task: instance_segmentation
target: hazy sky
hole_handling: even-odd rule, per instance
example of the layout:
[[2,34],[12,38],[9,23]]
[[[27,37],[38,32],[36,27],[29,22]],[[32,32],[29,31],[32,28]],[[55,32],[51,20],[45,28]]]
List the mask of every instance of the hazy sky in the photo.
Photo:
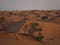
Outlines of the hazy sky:
[[60,0],[0,0],[0,10],[36,10],[34,9],[43,10],[47,10],[60,9]]

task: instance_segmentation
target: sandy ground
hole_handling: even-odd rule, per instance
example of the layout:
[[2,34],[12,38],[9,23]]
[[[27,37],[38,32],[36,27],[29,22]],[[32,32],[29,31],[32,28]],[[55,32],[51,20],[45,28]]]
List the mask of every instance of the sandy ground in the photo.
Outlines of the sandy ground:
[[[29,38],[21,35],[17,35],[20,39],[15,39],[14,34],[11,34],[10,33],[8,34],[2,31],[2,32],[0,32],[0,45],[60,45],[60,18],[57,18],[57,19],[48,22],[40,22],[40,24],[43,30],[42,34],[44,35],[44,38],[43,41],[44,43],[41,42],[38,42],[39,41],[33,40]],[[6,17],[6,18],[8,21],[19,21],[19,20],[23,20],[23,16],[16,16],[14,14],[19,14],[20,15],[20,12],[17,13],[17,12],[14,12],[12,15],[14,16],[9,16],[9,12],[6,12],[4,13],[4,12],[0,12],[1,16]],[[27,16],[28,20],[29,18],[32,18],[30,19],[31,20],[33,19],[34,20],[35,18],[34,17],[36,17],[35,15],[34,16],[32,12],[29,12],[29,11],[25,12],[26,14],[28,14],[29,16]],[[43,16],[42,15],[46,15],[45,12],[39,12],[39,11],[38,12],[36,11],[36,13],[39,13],[39,15]],[[52,16],[57,16],[57,15],[55,15],[55,12],[50,13]],[[60,11],[59,14],[60,14]],[[23,12],[24,13],[24,12]],[[34,19],[33,18],[34,18]]]
[[43,33],[44,37],[43,41],[44,43],[39,42],[35,40],[29,39],[28,37],[22,36],[20,34],[20,37],[19,35],[20,39],[14,39],[14,38],[13,34],[7,34],[4,32],[0,32],[0,45],[60,45],[60,24],[51,23],[45,22],[40,22],[40,23],[42,27],[43,31],[42,35]]

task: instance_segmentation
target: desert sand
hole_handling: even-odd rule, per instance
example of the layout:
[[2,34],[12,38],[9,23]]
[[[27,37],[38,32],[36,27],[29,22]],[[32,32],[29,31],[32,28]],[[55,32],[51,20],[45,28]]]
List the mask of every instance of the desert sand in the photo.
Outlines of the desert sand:
[[[16,39],[14,35],[14,33],[7,33],[3,31],[0,30],[0,45],[60,45],[60,17],[55,18],[52,20],[46,21],[42,21],[41,18],[43,16],[48,16],[48,19],[56,16],[60,15],[60,11],[42,11],[44,10],[40,11],[38,10],[34,10],[32,11],[10,11],[12,12],[7,11],[3,11],[1,12],[0,10],[0,15],[1,17],[5,17],[5,19],[9,22],[7,23],[14,22],[24,20],[24,15],[27,19],[28,17],[28,21],[25,22],[23,26],[22,26],[20,30],[23,30],[24,29],[24,25],[27,24],[29,24],[29,22],[34,20],[35,21],[39,22],[39,23],[43,30],[42,35],[44,35],[44,40],[43,38],[42,42],[40,42],[31,38],[30,38],[26,36],[24,36],[20,34],[18,35],[17,33],[17,35],[19,39]],[[37,17],[37,15],[40,15],[40,17]],[[1,25],[0,27],[1,29]],[[14,28],[14,27],[13,26],[13,28]]]
[[14,34],[6,34],[5,32],[1,31],[0,34],[0,45],[60,45],[60,24],[51,23],[45,22],[40,22],[41,27],[42,26],[44,38],[43,41],[45,43],[42,43],[32,39],[30,39],[27,37],[20,35],[20,37],[19,35],[20,39],[15,39],[13,35]]

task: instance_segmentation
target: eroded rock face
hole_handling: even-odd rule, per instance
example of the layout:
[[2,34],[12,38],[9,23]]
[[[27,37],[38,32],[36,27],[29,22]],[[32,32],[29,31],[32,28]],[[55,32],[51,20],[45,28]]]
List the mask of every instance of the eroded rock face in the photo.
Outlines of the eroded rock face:
[[9,33],[19,33],[19,30],[25,23],[24,19],[23,21],[12,22],[7,24],[6,25],[6,31]]

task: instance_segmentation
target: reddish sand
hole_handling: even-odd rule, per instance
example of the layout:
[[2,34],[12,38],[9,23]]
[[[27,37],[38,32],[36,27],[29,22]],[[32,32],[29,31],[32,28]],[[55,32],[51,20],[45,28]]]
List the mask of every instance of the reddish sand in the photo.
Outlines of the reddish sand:
[[[57,18],[51,21],[47,22],[39,22],[43,30],[42,35],[43,33],[44,37],[43,41],[44,43],[36,41],[37,40],[33,40],[27,37],[20,35],[16,35],[20,38],[19,39],[15,39],[14,34],[10,33],[8,34],[2,31],[1,33],[0,31],[0,45],[60,45],[60,17],[58,18]],[[11,17],[8,11],[3,11],[1,12],[0,10],[0,15],[6,18],[7,21],[11,21],[14,22],[19,21],[24,19],[24,16],[21,16],[20,14],[22,13],[25,14],[23,13],[27,14],[26,18],[29,18],[27,19],[34,21],[32,20],[36,20],[35,16],[36,18],[36,14],[33,13],[39,13],[37,14],[41,16],[39,17],[43,17],[42,16],[47,14],[50,13],[50,16],[56,16],[60,14],[60,12],[58,11],[59,14],[56,14],[55,11],[50,12],[46,12],[37,10],[38,11],[33,12],[35,11],[24,11],[26,12],[22,11],[23,12],[19,11],[21,12],[17,11],[13,11],[12,13],[13,13]],[[22,31],[24,29],[22,25]],[[40,18],[39,18],[40,21],[42,19]],[[13,14],[18,14],[16,15],[15,15]],[[19,15],[20,16],[16,16],[18,15]],[[48,16],[49,18],[49,15]]]
[[42,35],[43,33],[44,37],[43,41],[44,43],[39,42],[35,40],[29,39],[28,37],[22,36],[20,34],[20,37],[19,35],[20,39],[14,39],[14,38],[13,34],[8,34],[4,32],[0,32],[0,45],[60,45],[60,24],[57,24],[45,22],[40,22],[41,27],[42,26],[43,31]]

